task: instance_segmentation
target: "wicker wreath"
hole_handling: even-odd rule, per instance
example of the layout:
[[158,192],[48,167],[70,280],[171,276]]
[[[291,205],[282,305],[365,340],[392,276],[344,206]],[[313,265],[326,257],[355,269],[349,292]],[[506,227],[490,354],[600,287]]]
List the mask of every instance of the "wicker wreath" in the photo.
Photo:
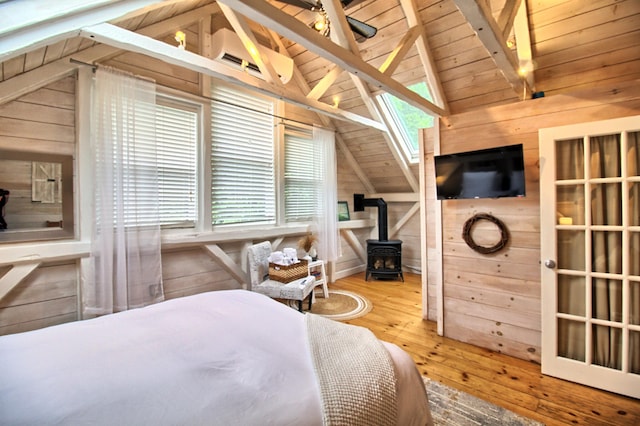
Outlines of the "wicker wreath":
[[[470,248],[479,253],[484,254],[494,253],[504,248],[509,240],[509,232],[505,224],[497,218],[487,213],[478,213],[467,220],[464,225],[462,236],[465,242]],[[499,228],[501,235],[500,241],[494,245],[489,247],[486,247],[476,244],[471,236],[471,231],[474,225],[481,220],[487,220],[495,224]]]

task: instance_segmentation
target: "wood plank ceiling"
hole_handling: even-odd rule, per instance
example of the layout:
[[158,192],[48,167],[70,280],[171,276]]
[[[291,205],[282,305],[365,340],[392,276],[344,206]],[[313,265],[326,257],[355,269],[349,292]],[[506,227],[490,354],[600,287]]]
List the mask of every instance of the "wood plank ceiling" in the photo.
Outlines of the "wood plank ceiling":
[[[221,26],[235,29],[246,41],[259,43],[292,57],[296,68],[293,80],[282,87],[278,82],[259,82],[260,88],[303,105],[307,101],[316,111],[324,109],[334,118],[320,117],[314,120],[337,129],[340,147],[358,164],[372,193],[417,192],[417,166],[408,164],[392,150],[391,135],[370,124],[382,121],[371,99],[383,89],[393,91],[413,102],[405,87],[420,81],[428,81],[436,102],[417,101],[420,107],[444,116],[496,105],[521,102],[531,96],[530,90],[543,91],[548,96],[603,83],[640,78],[640,1],[631,0],[365,0],[343,10],[339,0],[324,0],[324,6],[331,20],[332,43],[328,44],[307,28],[288,34],[298,21],[306,26],[313,21],[315,13],[280,1],[232,0],[168,0],[156,3],[138,0],[141,9],[107,20],[119,28],[173,44],[173,32],[187,28],[188,40],[203,40],[201,32],[212,34]],[[120,47],[108,42],[102,45],[85,34],[75,32],[15,49],[8,47],[17,37],[9,30],[0,30],[0,103],[33,88],[37,81],[44,81],[70,69],[69,58],[105,63],[122,54]],[[376,36],[357,43],[346,25],[345,14],[378,28]],[[193,87],[185,89],[198,92],[198,68],[194,66],[181,72],[190,73]],[[523,65],[534,69],[525,79],[518,75],[518,68]],[[198,53],[202,48],[202,43],[188,43],[187,50]],[[259,66],[268,74],[269,61],[258,58]],[[389,59],[395,50],[403,53],[394,62]],[[335,114],[330,110],[336,98],[340,100]],[[243,85],[252,85],[255,80],[243,79]],[[204,26],[196,22],[210,15]],[[353,72],[336,69],[336,63]],[[4,2],[0,8],[9,7],[14,2]],[[217,67],[213,72],[225,72],[225,67]],[[323,87],[308,96],[315,86]],[[228,73],[236,79],[238,71]]]

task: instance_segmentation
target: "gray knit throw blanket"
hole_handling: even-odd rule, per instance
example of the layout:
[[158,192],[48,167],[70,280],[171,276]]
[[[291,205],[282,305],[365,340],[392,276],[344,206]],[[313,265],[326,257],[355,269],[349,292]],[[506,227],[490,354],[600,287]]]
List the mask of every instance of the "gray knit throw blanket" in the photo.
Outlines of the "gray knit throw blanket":
[[315,371],[320,385],[324,425],[360,425],[364,426],[379,425],[397,425],[396,381],[392,360],[386,349],[369,329],[341,323],[317,315],[306,313],[307,332]]

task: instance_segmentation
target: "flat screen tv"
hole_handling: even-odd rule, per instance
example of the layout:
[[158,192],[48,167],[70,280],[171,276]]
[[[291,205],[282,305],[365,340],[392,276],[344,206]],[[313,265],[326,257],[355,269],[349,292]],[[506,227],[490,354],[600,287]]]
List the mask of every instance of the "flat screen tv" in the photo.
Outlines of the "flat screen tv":
[[522,143],[508,146],[445,155],[435,156],[436,188],[437,198],[441,200],[454,199],[525,197],[525,183],[523,153]]

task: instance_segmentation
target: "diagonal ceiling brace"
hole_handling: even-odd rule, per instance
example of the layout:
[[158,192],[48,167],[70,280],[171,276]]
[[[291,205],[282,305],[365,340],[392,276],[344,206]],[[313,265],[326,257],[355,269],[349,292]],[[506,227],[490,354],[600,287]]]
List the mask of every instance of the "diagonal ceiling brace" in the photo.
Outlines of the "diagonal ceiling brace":
[[441,116],[446,114],[443,109],[425,99],[353,54],[348,50],[333,43],[295,18],[283,12],[266,1],[244,0],[223,0],[222,2],[246,17],[258,22],[287,38],[305,47],[309,50],[333,62],[341,68],[353,74],[379,89],[383,90],[416,107],[430,114]]

